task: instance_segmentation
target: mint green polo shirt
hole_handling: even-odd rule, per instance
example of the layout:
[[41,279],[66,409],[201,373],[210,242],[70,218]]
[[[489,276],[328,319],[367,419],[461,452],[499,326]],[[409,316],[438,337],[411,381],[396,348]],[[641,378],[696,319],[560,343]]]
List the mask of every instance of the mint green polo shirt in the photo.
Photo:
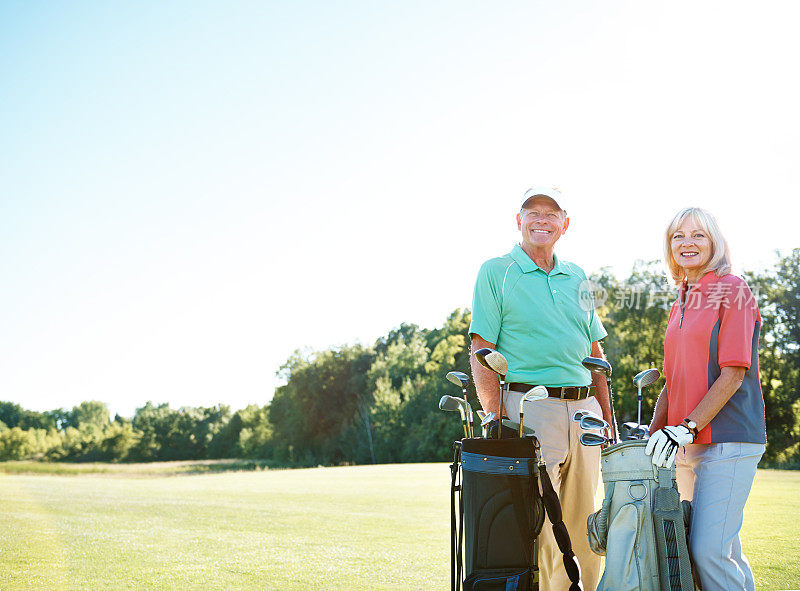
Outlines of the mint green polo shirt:
[[[469,331],[496,345],[496,349],[504,355],[508,362],[507,381],[558,387],[590,385],[592,374],[582,366],[581,361],[591,354],[591,344],[605,337],[607,333],[591,305],[580,306],[579,290],[586,279],[584,271],[574,264],[554,258],[554,267],[549,274],[535,264],[517,243],[509,254],[488,260],[481,266],[476,283]],[[585,285],[580,295],[586,299]]]

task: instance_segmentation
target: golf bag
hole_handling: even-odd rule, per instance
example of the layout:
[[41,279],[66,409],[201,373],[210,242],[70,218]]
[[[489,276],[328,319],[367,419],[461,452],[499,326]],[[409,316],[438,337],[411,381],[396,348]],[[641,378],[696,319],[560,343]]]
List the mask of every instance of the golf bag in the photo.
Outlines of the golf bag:
[[687,501],[681,502],[677,488],[675,468],[659,469],[653,465],[650,456],[645,454],[646,440],[630,440],[609,447],[601,453],[601,468],[605,491],[605,497],[601,509],[588,517],[587,528],[590,546],[595,553],[606,556],[605,569],[596,591],[695,591],[687,543],[688,529],[691,508]]
[[[572,549],[566,528],[562,521],[559,501],[544,467],[538,464],[538,440],[531,436],[525,438],[491,439],[470,438],[455,442],[454,462],[451,466],[451,591],[538,591],[539,572],[537,562],[538,540],[544,521],[546,511],[552,523],[557,543],[564,556],[564,563],[572,582],[571,591],[580,590],[580,569]],[[539,487],[540,477],[542,482],[541,494]]]
[[491,439],[471,438],[456,442],[454,462],[451,466],[452,483],[451,494],[451,591],[529,591],[538,590],[537,539],[544,520],[544,508],[538,488],[538,464],[535,437],[507,439]]

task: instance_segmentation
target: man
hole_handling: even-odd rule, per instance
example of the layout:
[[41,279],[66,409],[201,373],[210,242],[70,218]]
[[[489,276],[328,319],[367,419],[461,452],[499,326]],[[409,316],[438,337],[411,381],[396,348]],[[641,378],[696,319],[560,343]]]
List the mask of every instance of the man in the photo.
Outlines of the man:
[[[600,414],[611,424],[611,409],[605,380],[590,373],[580,362],[587,356],[604,357],[598,341],[607,335],[592,306],[579,299],[579,292],[586,289],[586,274],[576,265],[558,259],[554,253],[555,244],[568,229],[569,222],[562,194],[555,188],[533,187],[523,195],[521,209],[516,218],[521,240],[509,254],[488,260],[480,269],[475,287],[470,332],[473,352],[482,347],[490,347],[502,353],[508,360],[507,382],[511,385],[504,404],[505,415],[518,422],[519,402],[523,393],[535,385],[547,386],[550,398],[526,404],[524,424],[534,429],[553,485],[559,496],[572,545],[581,567],[584,590],[593,591],[599,579],[600,558],[589,549],[586,532],[586,519],[594,510],[594,500],[599,474],[600,448],[580,445],[580,425],[571,420],[575,410],[584,409]],[[542,530],[539,553],[540,587],[543,591],[562,591],[570,585],[548,518]],[[472,354],[471,365],[478,396],[485,412],[499,412],[500,390],[497,375],[480,365]]]

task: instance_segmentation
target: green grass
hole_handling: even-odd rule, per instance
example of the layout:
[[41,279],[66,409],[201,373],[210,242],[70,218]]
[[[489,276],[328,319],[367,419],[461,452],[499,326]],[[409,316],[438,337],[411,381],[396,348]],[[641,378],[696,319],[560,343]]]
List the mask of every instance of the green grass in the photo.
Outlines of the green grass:
[[59,475],[75,475],[98,474],[132,476],[163,476],[197,474],[270,469],[269,462],[262,460],[232,460],[204,460],[161,462],[127,464],[123,463],[69,463],[26,461],[14,461],[0,462],[0,474],[36,474]]
[[[0,556],[0,589],[376,589],[449,589],[449,472],[446,464],[418,464],[284,470],[268,470],[262,465],[221,462],[174,462],[161,464],[125,465],[116,464],[50,465],[0,464]],[[798,519],[800,512],[800,473],[796,472],[760,470],[745,514],[744,545],[755,571],[759,590],[800,589],[800,545]]]

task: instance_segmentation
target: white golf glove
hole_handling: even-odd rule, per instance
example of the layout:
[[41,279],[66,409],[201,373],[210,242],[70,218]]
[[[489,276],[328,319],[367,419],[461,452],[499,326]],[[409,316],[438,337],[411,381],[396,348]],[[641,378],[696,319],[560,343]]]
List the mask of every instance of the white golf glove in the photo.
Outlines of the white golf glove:
[[673,465],[678,449],[694,441],[694,437],[689,429],[683,425],[676,426],[667,426],[659,430],[654,434],[649,439],[645,449],[645,453],[652,456],[652,462],[656,467],[669,468]]

